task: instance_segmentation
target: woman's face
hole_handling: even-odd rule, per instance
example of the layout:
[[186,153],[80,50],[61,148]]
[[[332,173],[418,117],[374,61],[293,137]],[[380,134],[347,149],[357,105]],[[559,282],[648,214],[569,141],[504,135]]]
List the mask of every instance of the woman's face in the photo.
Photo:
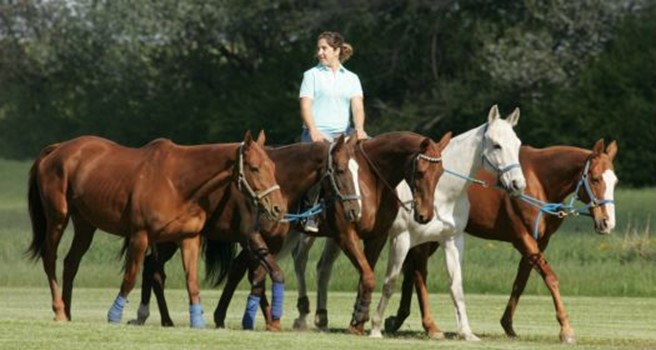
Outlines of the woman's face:
[[340,50],[334,48],[330,46],[326,40],[322,38],[318,40],[317,45],[317,58],[323,65],[331,67],[335,67],[339,65],[339,58]]

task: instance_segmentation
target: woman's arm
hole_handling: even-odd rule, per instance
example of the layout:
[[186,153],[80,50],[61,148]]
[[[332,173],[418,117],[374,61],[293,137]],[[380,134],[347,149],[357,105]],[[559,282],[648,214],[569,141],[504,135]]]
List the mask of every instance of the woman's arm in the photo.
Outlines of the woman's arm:
[[300,97],[300,107],[301,115],[303,122],[308,130],[312,142],[324,141],[325,137],[318,130],[315,125],[312,113],[312,104],[313,100],[309,97]]
[[364,129],[365,116],[364,111],[363,96],[353,96],[350,101],[353,120],[355,132],[357,139],[364,139],[368,137],[368,136]]

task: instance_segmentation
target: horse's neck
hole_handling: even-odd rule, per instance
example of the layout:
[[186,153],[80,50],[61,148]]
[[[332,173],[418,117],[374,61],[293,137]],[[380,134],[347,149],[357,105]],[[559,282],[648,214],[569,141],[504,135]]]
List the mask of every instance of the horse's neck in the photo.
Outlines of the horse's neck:
[[[471,182],[459,176],[474,177],[483,165],[482,158],[482,143],[484,132],[484,124],[457,136],[452,139],[442,153],[443,164],[445,171],[449,171],[456,174],[445,172],[439,181],[437,189],[449,189],[451,193],[457,195],[465,192]],[[439,186],[441,182],[442,186]]]
[[[393,134],[386,134],[361,144],[355,147],[361,147],[365,154],[363,155],[359,152],[355,153],[359,155],[358,160],[361,164],[367,164],[367,169],[372,166],[364,157],[368,158],[373,164],[377,171],[372,169],[373,177],[381,176],[385,182],[394,188],[403,180],[405,171],[407,166],[411,166],[410,162],[415,155],[416,157],[419,146],[419,142],[409,137],[398,137]],[[397,141],[402,138],[408,141],[404,142]]]
[[318,183],[326,170],[329,147],[327,144],[315,143],[306,143],[304,144],[295,144],[267,150],[269,155],[276,165],[276,178],[282,193],[286,198],[290,206],[299,201],[304,194],[313,186]]
[[550,202],[558,203],[564,201],[568,196],[574,192],[581,177],[586,161],[590,154],[590,151],[584,149],[572,147],[554,147],[541,151],[544,152],[534,159],[535,171],[545,193],[546,199]]
[[231,181],[237,161],[238,144],[217,144],[215,145],[204,145],[178,148],[179,151],[173,153],[179,158],[174,161],[174,169],[170,169],[172,173],[170,180],[183,197],[191,197],[196,199],[207,196],[211,192],[216,191],[217,189],[226,185]]

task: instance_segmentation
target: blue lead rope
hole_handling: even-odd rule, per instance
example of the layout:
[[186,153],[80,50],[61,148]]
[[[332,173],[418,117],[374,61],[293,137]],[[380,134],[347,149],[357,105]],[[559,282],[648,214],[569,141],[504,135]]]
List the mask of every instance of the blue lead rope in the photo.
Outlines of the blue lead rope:
[[293,222],[310,217],[312,217],[322,213],[326,206],[323,201],[310,208],[303,212],[297,213],[288,213],[284,215],[283,221],[289,222]]

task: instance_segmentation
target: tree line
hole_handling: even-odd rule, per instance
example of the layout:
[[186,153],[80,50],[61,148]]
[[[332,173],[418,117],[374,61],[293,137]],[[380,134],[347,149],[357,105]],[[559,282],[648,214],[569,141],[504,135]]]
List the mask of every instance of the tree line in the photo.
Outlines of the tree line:
[[326,30],[340,31],[356,51],[345,66],[359,75],[365,92],[366,128],[370,135],[396,130],[413,130],[437,139],[448,129],[457,134],[483,123],[490,105],[496,104],[507,114],[515,107],[522,108],[518,132],[523,143],[537,147],[565,144],[590,148],[598,138],[618,141],[617,173],[625,186],[656,186],[656,150],[651,141],[656,133],[656,11],[653,0],[528,0],[504,2],[490,0],[322,1],[223,0],[212,2],[185,0],[135,2],[124,0],[0,1],[0,158],[32,159],[43,146],[84,134],[100,135],[129,146],[139,146],[161,136],[182,144],[239,141],[246,129],[266,131],[270,145],[297,142],[301,126],[298,108],[298,92],[303,71],[317,63],[314,54],[317,34]]

